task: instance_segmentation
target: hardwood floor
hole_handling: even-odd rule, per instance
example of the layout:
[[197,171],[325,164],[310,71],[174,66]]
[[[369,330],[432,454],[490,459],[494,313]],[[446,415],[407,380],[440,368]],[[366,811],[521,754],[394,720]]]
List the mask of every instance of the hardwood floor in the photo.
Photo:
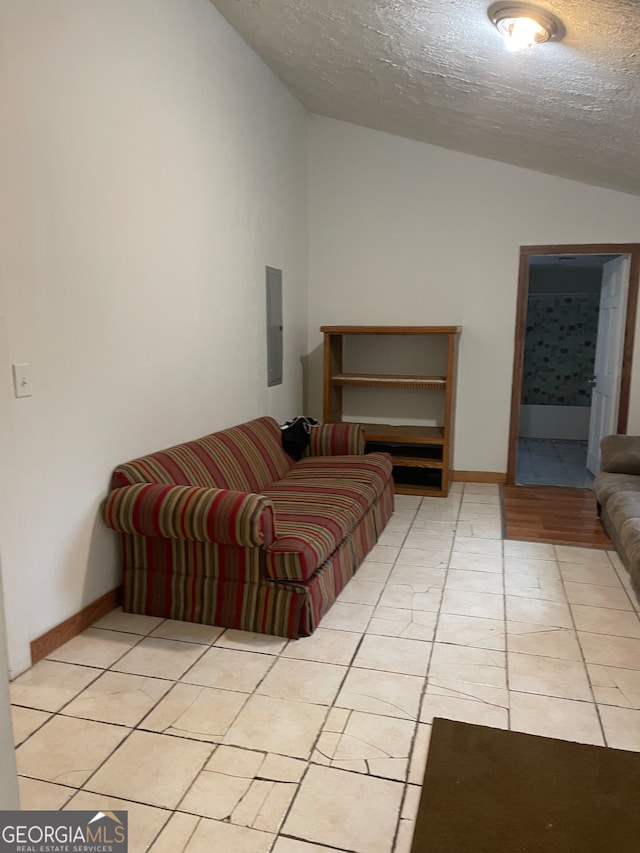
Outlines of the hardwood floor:
[[595,495],[587,489],[545,486],[523,486],[503,485],[503,507],[506,539],[522,540],[600,548],[613,548],[611,541],[597,517]]

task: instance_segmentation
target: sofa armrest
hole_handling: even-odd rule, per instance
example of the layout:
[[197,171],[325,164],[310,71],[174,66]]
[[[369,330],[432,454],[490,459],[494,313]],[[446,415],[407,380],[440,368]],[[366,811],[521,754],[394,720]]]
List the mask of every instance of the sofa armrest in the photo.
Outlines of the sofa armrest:
[[275,537],[274,507],[272,501],[261,495],[230,490],[188,486],[149,484],[136,484],[113,490],[107,497],[104,508],[104,518],[107,525],[121,533],[252,547],[271,545]]
[[325,423],[311,429],[309,444],[304,455],[309,456],[324,456],[364,454],[365,450],[365,435],[363,427],[359,424],[345,423]]
[[609,473],[618,473],[640,475],[640,436],[620,435],[610,435],[603,438],[600,445],[601,455],[600,470]]

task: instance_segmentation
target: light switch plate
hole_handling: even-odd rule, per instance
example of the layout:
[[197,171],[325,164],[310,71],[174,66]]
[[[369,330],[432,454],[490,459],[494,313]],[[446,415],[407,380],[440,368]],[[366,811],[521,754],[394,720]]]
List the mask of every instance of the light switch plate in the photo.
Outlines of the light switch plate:
[[30,368],[30,363],[14,363],[12,366],[15,398],[31,397],[32,395]]

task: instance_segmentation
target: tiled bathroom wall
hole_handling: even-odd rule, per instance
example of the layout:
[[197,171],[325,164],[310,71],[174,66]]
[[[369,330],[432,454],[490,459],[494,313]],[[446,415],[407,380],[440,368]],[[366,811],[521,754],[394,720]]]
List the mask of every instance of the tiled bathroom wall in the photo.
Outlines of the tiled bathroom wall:
[[598,293],[582,294],[533,294],[529,296],[526,330],[523,380],[522,403],[532,405],[589,406],[591,402],[591,387],[588,381],[593,374],[600,298]]

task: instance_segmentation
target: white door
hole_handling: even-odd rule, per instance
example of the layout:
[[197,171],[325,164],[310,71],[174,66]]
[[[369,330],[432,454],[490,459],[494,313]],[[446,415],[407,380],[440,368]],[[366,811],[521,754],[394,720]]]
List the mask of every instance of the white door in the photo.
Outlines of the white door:
[[617,425],[621,367],[624,338],[630,258],[626,255],[607,262],[603,267],[602,284],[592,394],[590,422],[587,456],[587,469],[597,475],[600,465],[600,441],[606,435],[615,433]]

